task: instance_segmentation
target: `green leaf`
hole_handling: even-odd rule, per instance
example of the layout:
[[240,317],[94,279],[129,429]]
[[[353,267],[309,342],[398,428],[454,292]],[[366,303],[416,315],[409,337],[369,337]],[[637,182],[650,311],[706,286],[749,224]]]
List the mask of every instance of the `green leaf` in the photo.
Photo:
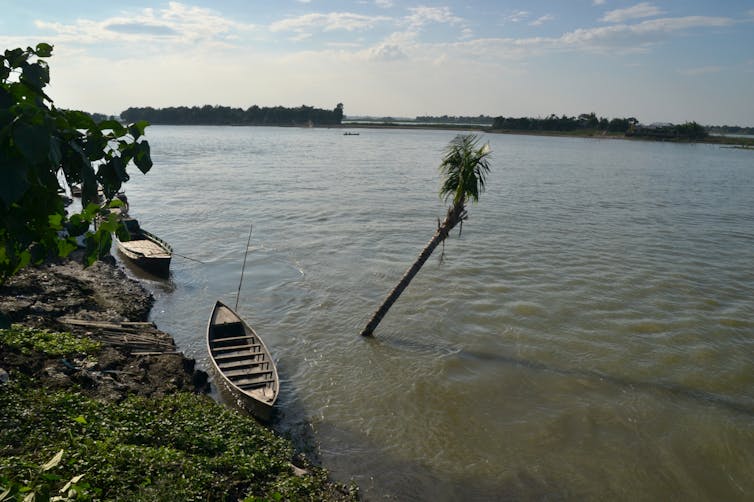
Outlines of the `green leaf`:
[[[0,87],[0,108],[10,108],[15,102],[15,100],[11,94],[6,91],[4,87]],[[2,73],[4,69],[9,71],[10,70],[3,67],[0,67],[0,80],[4,80],[8,75],[3,76]]]
[[20,81],[32,87],[37,90],[40,90],[49,83],[49,69],[44,65],[39,62],[34,64],[31,64],[23,68],[21,78],[20,76]]
[[[90,115],[80,111],[57,109],[44,91],[50,80],[50,69],[45,58],[52,56],[53,46],[48,43],[38,43],[36,47],[18,48],[4,51],[0,56],[0,219],[0,284],[28,264],[40,262],[54,252],[65,256],[76,246],[76,237],[83,235],[94,236],[87,241],[90,258],[107,254],[117,224],[108,224],[100,231],[88,233],[97,209],[88,211],[67,221],[59,191],[60,187],[59,176],[61,169],[67,183],[82,183],[83,206],[98,201],[97,186],[100,182],[110,199],[129,178],[127,166],[133,160],[142,172],[147,172],[152,166],[148,142],[138,143],[148,122],[141,121],[126,127],[117,121],[109,120],[97,125]],[[59,233],[63,229],[67,230],[67,235]]]
[[72,236],[64,239],[60,239],[57,241],[58,253],[58,257],[65,257],[77,249],[77,245],[75,240]]
[[97,203],[89,203],[86,207],[82,209],[81,216],[88,221],[92,221],[99,211],[100,207]]
[[131,239],[131,235],[126,226],[124,222],[120,220],[116,229],[115,234],[120,241],[126,242]]
[[23,250],[18,256],[17,263],[12,273],[14,273],[29,265],[31,261],[32,256],[30,250]]
[[[87,421],[83,415],[80,415],[72,419],[76,422],[80,424],[87,424]],[[80,477],[79,478],[80,480]]]
[[27,179],[26,168],[25,164],[18,158],[7,159],[0,151],[0,199],[8,206],[17,201],[23,196],[28,189],[30,185]]
[[66,110],[68,111],[61,112],[72,128],[79,129],[96,129],[96,125],[90,115],[84,112],[76,110]]
[[50,136],[48,131],[44,126],[36,125],[29,125],[24,123],[20,123],[13,128],[13,138],[16,145],[23,156],[30,162],[35,164],[44,160],[48,157],[50,146]]
[[36,47],[36,51],[37,56],[42,58],[51,57],[53,48],[53,46],[47,43],[39,43]]
[[53,458],[41,467],[41,471],[46,471],[51,469],[57,466],[61,462],[64,452],[65,451],[61,449]]
[[128,180],[128,176],[125,170],[125,167],[120,157],[114,157],[107,162],[99,165],[97,172],[97,178],[102,186],[103,191],[107,199],[112,199],[121,187],[121,183]]
[[128,126],[129,133],[133,136],[134,140],[138,139],[140,136],[144,135],[145,129],[149,126],[149,122],[143,120],[132,124]]
[[48,216],[49,226],[53,229],[57,231],[62,229],[62,223],[63,215],[59,214],[53,214]]
[[133,160],[137,167],[143,174],[147,174],[150,170],[153,165],[151,158],[150,152],[150,148],[149,143],[144,141],[135,143],[137,151],[135,155]]
[[103,258],[109,254],[112,243],[112,236],[109,230],[104,229],[106,226],[104,222],[95,233],[87,235],[86,242],[86,250],[84,258],[84,262],[85,266],[90,266],[99,258]]
[[116,120],[106,120],[99,123],[98,127],[100,131],[110,130],[118,137],[123,136],[127,131],[125,127]]
[[29,58],[29,54],[19,48],[11,50],[6,50],[4,54],[11,68],[17,68]]
[[101,160],[107,156],[108,144],[108,139],[97,129],[90,129],[87,133],[84,145],[84,151],[86,152],[87,158],[91,161]]
[[60,138],[54,136],[50,138],[50,146],[48,158],[53,166],[59,166],[62,161],[61,141]]
[[80,214],[73,214],[70,218],[66,226],[67,231],[70,236],[75,237],[82,235],[89,229],[90,225],[90,221],[84,220]]

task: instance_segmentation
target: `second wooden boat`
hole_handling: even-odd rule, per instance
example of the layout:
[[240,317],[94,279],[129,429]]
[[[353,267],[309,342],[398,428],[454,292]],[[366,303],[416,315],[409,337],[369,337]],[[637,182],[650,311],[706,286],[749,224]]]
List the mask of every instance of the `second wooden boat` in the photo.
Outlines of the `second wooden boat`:
[[275,364],[266,346],[253,329],[233,310],[222,302],[217,300],[207,325],[207,346],[212,365],[230,392],[243,403],[244,407],[261,420],[269,421],[279,392],[279,380]]
[[116,244],[119,251],[127,258],[141,268],[156,275],[165,276],[169,275],[169,268],[172,256],[172,247],[165,241],[151,233],[141,228],[137,220],[132,218],[124,218],[123,221],[130,235],[130,239],[126,241],[122,241],[116,238]]

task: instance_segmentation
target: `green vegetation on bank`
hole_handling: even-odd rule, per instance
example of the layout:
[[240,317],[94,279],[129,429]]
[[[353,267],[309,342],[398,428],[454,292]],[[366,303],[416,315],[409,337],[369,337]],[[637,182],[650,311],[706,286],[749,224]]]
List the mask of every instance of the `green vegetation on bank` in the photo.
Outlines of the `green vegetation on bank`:
[[187,125],[257,125],[282,126],[337,125],[341,123],[343,116],[343,104],[339,103],[333,110],[327,110],[304,105],[296,108],[252,106],[246,109],[206,105],[202,107],[188,107],[184,106],[163,108],[141,107],[131,107],[121,113],[121,118],[125,121],[130,122],[147,121],[152,124]]
[[[132,397],[119,404],[101,402],[72,391],[52,391],[26,383],[5,383],[0,388],[0,409],[2,454],[0,458],[0,494],[7,489],[12,496],[25,496],[29,488],[55,496],[69,479],[79,477],[76,500],[237,500],[327,500],[332,498],[325,470],[310,466],[306,475],[296,476],[290,462],[293,455],[292,445],[255,422],[214,402],[206,396],[181,393],[159,399]],[[63,452],[61,464],[40,479],[34,479],[35,471],[59,451]]]
[[[294,453],[291,442],[277,436],[251,418],[216,403],[207,396],[181,393],[162,398],[129,397],[122,403],[104,402],[88,397],[79,388],[53,390],[14,370],[9,381],[0,384],[0,482],[0,500],[44,500],[59,496],[63,500],[280,500],[356,500],[355,488],[351,493],[328,482],[326,470],[310,466],[297,475],[291,463]],[[7,354],[34,346],[40,355],[55,356],[88,350],[92,347],[72,346],[71,334],[51,334],[14,326],[0,335],[0,349]],[[22,332],[31,338],[45,339],[45,344],[17,344],[17,335]]]
[[30,328],[15,324],[7,329],[0,329],[0,345],[15,349],[24,354],[36,352],[51,356],[67,356],[77,354],[90,355],[97,352],[101,347],[100,342],[87,338],[81,338],[67,332],[52,332],[47,330]]

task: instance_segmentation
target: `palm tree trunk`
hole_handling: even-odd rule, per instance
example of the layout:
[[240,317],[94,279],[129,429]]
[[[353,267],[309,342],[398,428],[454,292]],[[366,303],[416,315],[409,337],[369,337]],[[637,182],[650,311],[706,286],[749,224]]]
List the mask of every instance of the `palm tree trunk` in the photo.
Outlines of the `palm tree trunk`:
[[373,336],[373,332],[394,303],[408,286],[411,281],[428,259],[436,247],[446,239],[449,233],[463,218],[464,208],[462,203],[449,209],[446,217],[433,236],[416,260],[404,274],[402,278],[398,284],[385,299],[382,304],[375,312],[361,333],[362,336]]

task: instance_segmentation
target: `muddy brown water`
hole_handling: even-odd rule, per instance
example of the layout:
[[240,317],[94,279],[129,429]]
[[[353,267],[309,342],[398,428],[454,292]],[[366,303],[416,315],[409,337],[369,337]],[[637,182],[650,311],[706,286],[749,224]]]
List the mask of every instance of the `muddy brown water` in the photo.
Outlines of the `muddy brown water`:
[[432,257],[369,341],[357,336],[365,322],[430,237],[442,212],[437,165],[453,131],[361,130],[361,135],[344,137],[341,130],[272,128],[155,126],[148,129],[155,165],[148,177],[135,172],[127,190],[132,213],[146,229],[169,241],[177,252],[206,263],[174,258],[169,281],[146,280],[157,299],[151,316],[198,364],[208,364],[203,333],[216,298],[234,305],[249,224],[255,224],[238,309],[274,352],[282,381],[276,427],[293,432],[310,426],[324,463],[340,481],[356,480],[366,499],[421,500],[559,499],[572,500],[743,500],[754,491],[754,239],[754,160],[749,152],[701,145],[488,135],[494,155],[488,189],[462,229],[446,243],[444,258]]

